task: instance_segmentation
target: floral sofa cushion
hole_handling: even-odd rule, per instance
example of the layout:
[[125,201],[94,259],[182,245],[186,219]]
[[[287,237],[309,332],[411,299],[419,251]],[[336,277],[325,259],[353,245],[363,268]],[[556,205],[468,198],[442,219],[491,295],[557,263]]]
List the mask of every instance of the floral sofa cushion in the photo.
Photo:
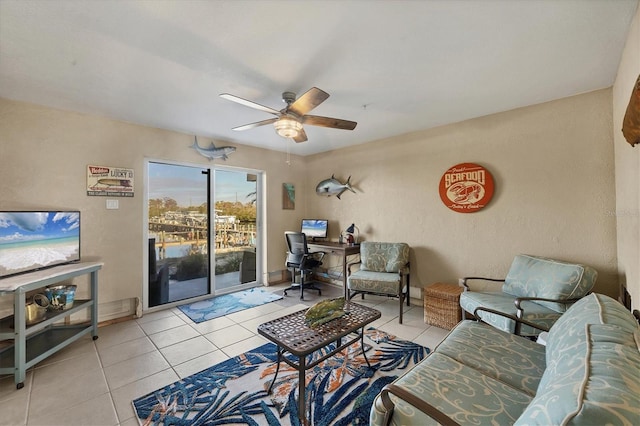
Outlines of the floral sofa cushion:
[[[477,370],[435,351],[413,368],[413,373],[402,376],[395,382],[417,396],[429,395],[434,402],[435,408],[444,413],[459,424],[494,425],[512,425],[533,398],[529,394],[516,390],[512,387]],[[437,424],[434,420],[404,401],[391,397],[396,405],[393,414],[391,425],[433,425]],[[381,406],[381,401],[377,398],[371,412],[370,425],[383,425],[384,410]]]
[[[535,297],[553,299],[577,299],[583,297],[591,291],[597,278],[597,273],[593,268],[584,265],[568,263],[546,258],[527,255],[517,255],[513,261],[502,288],[502,292],[518,297]],[[565,304],[542,301],[537,303],[560,313],[565,312],[568,306]]]
[[362,262],[360,269],[366,271],[396,273],[400,271],[409,261],[409,246],[405,243],[366,242],[362,242],[360,250]]
[[534,397],[546,365],[545,354],[545,347],[530,340],[515,335],[498,332],[493,328],[477,322],[470,321],[467,326],[455,328],[449,335],[438,347],[438,353],[445,355],[477,370],[483,374],[494,378]]
[[592,294],[576,303],[550,330],[547,345],[547,368],[541,380],[536,396],[516,424],[529,425],[568,424],[640,424],[640,351],[640,331],[634,318],[621,304],[604,295]]

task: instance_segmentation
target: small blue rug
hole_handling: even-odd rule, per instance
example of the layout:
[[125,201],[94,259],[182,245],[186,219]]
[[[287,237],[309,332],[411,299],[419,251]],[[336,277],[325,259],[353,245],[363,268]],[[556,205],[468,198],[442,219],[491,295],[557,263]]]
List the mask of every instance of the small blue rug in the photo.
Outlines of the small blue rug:
[[261,288],[257,287],[246,290],[184,305],[177,307],[194,322],[199,323],[229,314],[282,299],[284,297],[264,290]]
[[[271,395],[266,392],[277,370],[277,348],[272,342],[241,354],[134,400],[133,405],[140,424],[157,426],[162,425],[184,426],[211,425],[300,426],[297,404],[299,372],[282,361]],[[371,406],[375,398],[384,386],[412,367],[427,355],[431,350],[413,342],[403,340],[379,330],[370,328],[365,331],[364,348],[359,341],[306,371],[306,417],[313,426],[325,426],[368,425]],[[308,363],[318,359],[334,347],[329,346],[309,356]],[[364,352],[371,365],[369,369],[364,356]]]

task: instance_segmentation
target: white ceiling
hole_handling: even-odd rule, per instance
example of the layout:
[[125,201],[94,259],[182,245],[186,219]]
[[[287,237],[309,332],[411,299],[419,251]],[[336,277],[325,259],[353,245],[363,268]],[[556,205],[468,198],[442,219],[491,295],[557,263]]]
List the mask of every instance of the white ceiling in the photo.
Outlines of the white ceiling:
[[[190,0],[120,1],[0,0],[0,97],[95,114],[218,140],[308,155],[604,88],[613,85],[622,50],[639,0],[610,0],[294,1],[211,1]],[[276,109],[282,109],[281,92],[290,90],[301,94],[315,85],[332,95],[311,114],[348,119],[359,123],[354,131],[305,126],[309,141],[297,144],[277,136],[271,125],[240,132],[230,128],[273,117],[269,114],[219,98],[224,91]]]

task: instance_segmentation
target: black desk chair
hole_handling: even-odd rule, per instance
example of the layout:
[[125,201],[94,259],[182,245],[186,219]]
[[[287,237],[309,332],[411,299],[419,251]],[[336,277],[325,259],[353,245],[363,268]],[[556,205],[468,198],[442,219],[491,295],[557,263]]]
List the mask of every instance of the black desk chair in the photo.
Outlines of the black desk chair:
[[[292,283],[290,287],[284,290],[285,297],[289,290],[300,289],[300,299],[303,300],[303,293],[304,289],[310,289],[318,291],[318,295],[321,295],[321,289],[315,286],[313,282],[305,283],[305,279],[306,275],[312,273],[314,269],[321,265],[325,253],[319,252],[309,253],[307,243],[306,234],[299,232],[284,232],[288,247],[287,257],[285,263],[286,267],[292,271]],[[296,283],[296,275],[300,274],[300,282]]]

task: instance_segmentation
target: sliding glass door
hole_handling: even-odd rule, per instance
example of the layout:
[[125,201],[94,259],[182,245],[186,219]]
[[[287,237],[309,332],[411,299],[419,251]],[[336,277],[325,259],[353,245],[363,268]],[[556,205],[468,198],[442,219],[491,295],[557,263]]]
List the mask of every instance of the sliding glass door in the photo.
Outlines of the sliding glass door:
[[231,169],[215,169],[214,181],[215,207],[215,287],[217,293],[224,293],[232,291],[239,287],[246,287],[248,283],[254,283],[256,279],[257,231],[257,207],[258,201],[257,174],[248,173],[244,171]]
[[259,253],[257,219],[260,196],[258,184],[260,173],[240,169],[222,168],[212,168],[147,161],[148,273],[146,307],[152,308],[160,305],[231,292],[257,285],[257,269]]
[[148,246],[149,254],[148,306],[152,307],[168,303],[211,294],[210,278],[208,209],[209,203],[209,170],[188,166],[148,162]]

